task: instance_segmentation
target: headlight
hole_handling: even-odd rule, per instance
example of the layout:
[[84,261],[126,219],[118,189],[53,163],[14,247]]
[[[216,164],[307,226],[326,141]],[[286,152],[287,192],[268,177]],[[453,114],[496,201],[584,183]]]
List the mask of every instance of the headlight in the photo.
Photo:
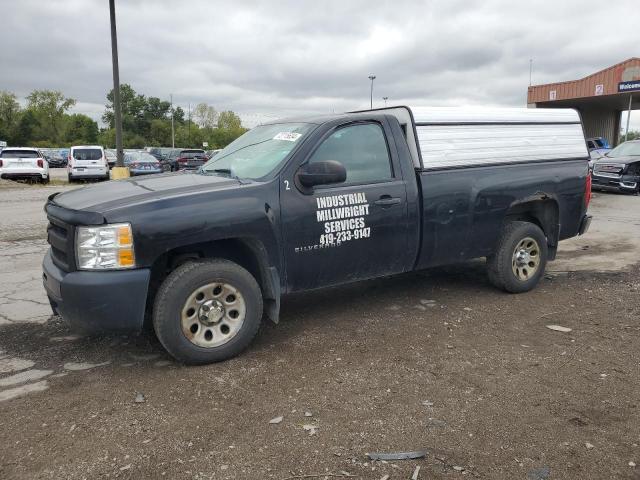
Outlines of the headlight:
[[98,270],[125,269],[135,267],[135,260],[131,225],[124,223],[91,227],[78,227],[76,235],[76,255],[78,270]]

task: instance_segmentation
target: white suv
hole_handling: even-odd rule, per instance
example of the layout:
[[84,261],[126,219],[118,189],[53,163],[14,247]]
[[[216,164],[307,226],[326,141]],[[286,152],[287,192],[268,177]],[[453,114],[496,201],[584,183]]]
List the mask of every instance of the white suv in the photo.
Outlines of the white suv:
[[45,183],[49,183],[49,166],[47,161],[40,151],[34,148],[14,147],[6,147],[0,153],[0,178],[7,179],[35,179]]
[[72,146],[69,152],[67,169],[69,182],[78,179],[109,179],[109,166],[102,146]]

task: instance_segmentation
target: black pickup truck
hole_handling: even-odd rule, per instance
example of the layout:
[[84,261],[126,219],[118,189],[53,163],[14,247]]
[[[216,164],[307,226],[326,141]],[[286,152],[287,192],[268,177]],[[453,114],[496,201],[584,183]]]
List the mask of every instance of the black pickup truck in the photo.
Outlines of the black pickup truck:
[[85,330],[140,330],[148,317],[161,343],[179,361],[195,364],[224,360],[241,352],[254,338],[264,315],[277,323],[282,294],[374,278],[486,256],[490,282],[508,292],[527,292],[537,284],[548,260],[554,259],[559,241],[585,232],[590,222],[587,210],[590,194],[588,155],[579,116],[568,110],[458,110],[393,108],[289,120],[261,125],[241,136],[196,172],[177,172],[99,184],[50,197],[45,208],[49,220],[48,239],[51,247],[44,259],[44,285],[55,312]]

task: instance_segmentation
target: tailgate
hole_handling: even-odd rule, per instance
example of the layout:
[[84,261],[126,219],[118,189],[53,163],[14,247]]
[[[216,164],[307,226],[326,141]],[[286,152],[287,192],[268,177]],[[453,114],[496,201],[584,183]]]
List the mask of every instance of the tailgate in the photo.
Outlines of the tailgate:
[[10,157],[7,158],[3,157],[3,166],[9,169],[32,168],[38,168],[37,162],[37,158],[21,157],[14,158]]

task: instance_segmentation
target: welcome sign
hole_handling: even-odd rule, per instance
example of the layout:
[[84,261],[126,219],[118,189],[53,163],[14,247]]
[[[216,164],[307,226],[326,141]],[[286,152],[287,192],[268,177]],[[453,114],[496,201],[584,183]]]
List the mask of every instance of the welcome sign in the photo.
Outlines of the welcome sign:
[[640,91],[640,80],[632,80],[634,81],[630,81],[620,82],[618,85],[618,93],[622,93],[632,91]]

